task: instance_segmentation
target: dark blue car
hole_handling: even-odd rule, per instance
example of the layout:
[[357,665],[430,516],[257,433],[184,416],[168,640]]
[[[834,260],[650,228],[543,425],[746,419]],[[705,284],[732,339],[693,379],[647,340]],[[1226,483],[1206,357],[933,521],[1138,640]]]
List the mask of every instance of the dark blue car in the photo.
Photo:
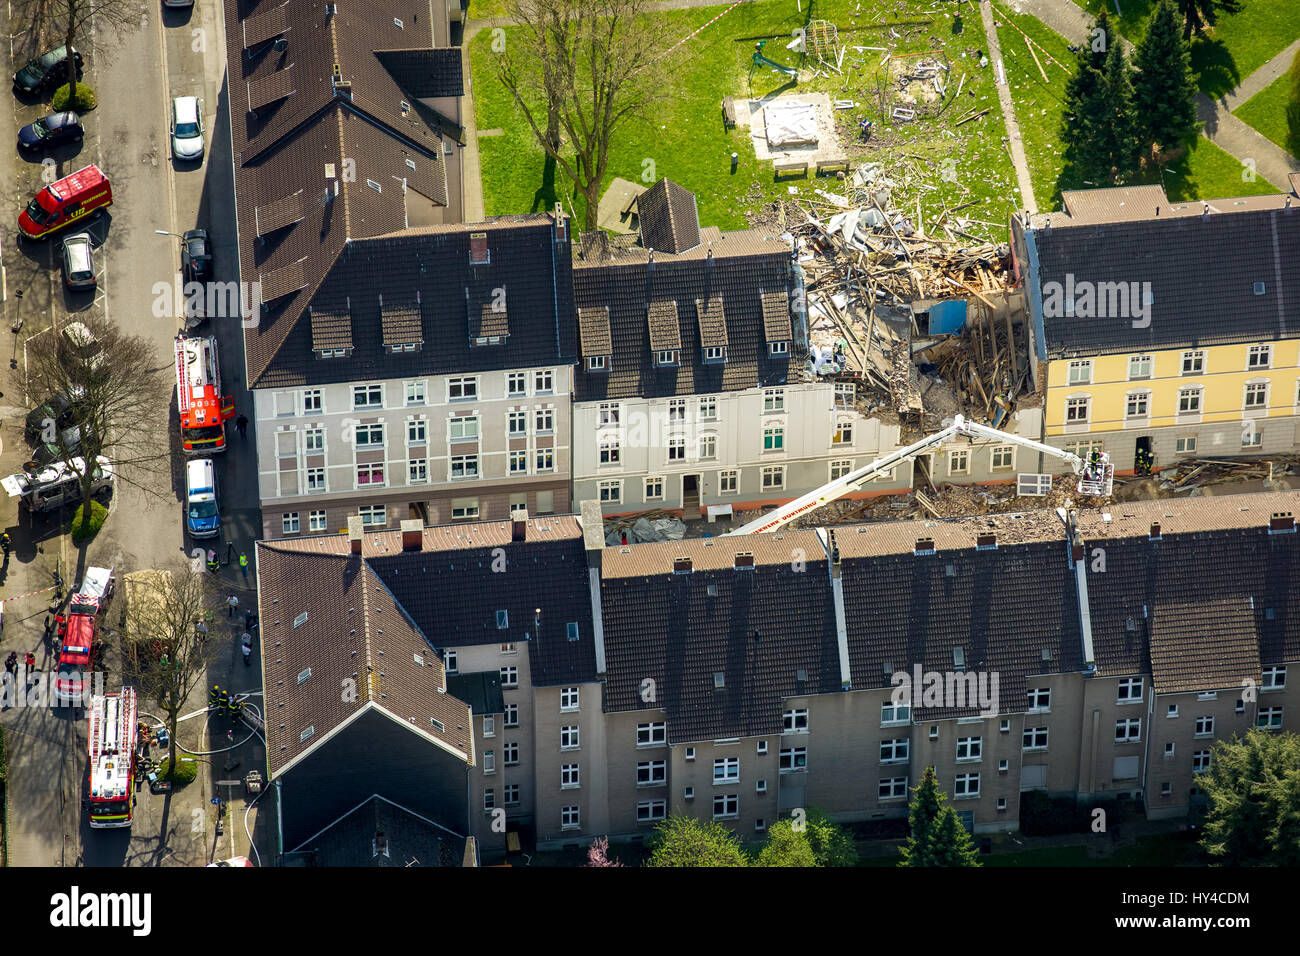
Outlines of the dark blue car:
[[19,149],[31,151],[45,149],[67,142],[78,142],[82,140],[84,131],[77,113],[69,111],[50,114],[19,130],[17,144]]

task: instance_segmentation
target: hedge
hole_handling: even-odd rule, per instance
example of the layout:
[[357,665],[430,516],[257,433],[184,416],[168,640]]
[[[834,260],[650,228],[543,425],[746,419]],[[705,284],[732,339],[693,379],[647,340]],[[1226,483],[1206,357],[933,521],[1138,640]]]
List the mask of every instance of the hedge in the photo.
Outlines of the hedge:
[[95,109],[97,104],[96,96],[92,88],[82,83],[77,83],[73,94],[67,84],[61,85],[54,93],[51,104],[53,111],[58,112],[69,110],[84,113]]
[[90,501],[90,513],[88,519],[85,513],[85,505],[78,506],[74,514],[71,533],[72,540],[76,543],[81,543],[88,540],[98,533],[107,517],[107,508],[103,505],[96,501]]

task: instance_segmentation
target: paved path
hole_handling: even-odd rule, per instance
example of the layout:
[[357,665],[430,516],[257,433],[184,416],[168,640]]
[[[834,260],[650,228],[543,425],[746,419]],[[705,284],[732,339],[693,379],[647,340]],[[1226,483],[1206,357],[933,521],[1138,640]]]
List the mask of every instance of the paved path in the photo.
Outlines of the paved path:
[[995,82],[1010,145],[1011,154],[1020,191],[1021,207],[1037,213],[1037,204],[1021,137],[1000,51],[1000,46],[992,9],[987,0],[981,0],[979,6],[989,51],[989,56],[995,71]]
[[[1300,171],[1300,161],[1233,115],[1231,111],[1289,69],[1300,45],[1299,40],[1254,72],[1217,102],[1204,94],[1197,95],[1197,117],[1203,124],[1202,135],[1240,161],[1254,160],[1257,174],[1281,190],[1287,189],[1289,173]],[[1019,7],[1071,42],[1080,42],[1089,35],[1094,18],[1070,0],[1019,0]],[[1131,51],[1133,46],[1125,40],[1126,47]]]

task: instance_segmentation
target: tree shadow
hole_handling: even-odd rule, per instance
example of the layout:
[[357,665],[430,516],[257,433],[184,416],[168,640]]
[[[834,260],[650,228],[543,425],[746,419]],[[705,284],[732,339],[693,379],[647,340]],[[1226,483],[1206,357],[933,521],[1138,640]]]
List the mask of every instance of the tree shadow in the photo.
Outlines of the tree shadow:
[[535,192],[530,212],[534,213],[551,210],[559,198],[555,189],[557,160],[547,154],[544,164],[542,181],[539,189]]
[[1296,91],[1295,98],[1286,106],[1287,130],[1286,140],[1284,144],[1289,153],[1294,157],[1300,158],[1300,90]]
[[1232,54],[1222,41],[1203,36],[1193,38],[1191,45],[1191,68],[1202,92],[1213,99],[1219,99],[1236,88],[1241,79],[1238,67]]

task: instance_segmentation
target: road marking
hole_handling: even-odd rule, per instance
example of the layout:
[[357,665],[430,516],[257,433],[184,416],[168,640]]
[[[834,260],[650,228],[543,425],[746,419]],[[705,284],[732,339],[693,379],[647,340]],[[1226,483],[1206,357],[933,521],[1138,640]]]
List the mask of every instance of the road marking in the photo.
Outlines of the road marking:
[[[164,172],[166,187],[168,214],[168,232],[177,233],[177,213],[175,191],[175,168],[171,157],[170,116],[171,89],[166,40],[166,34],[161,15],[156,17],[156,35],[160,51],[161,74],[164,79],[164,96],[161,128],[166,138],[166,168]],[[174,317],[175,321],[182,321],[181,317]]]

